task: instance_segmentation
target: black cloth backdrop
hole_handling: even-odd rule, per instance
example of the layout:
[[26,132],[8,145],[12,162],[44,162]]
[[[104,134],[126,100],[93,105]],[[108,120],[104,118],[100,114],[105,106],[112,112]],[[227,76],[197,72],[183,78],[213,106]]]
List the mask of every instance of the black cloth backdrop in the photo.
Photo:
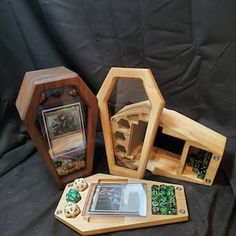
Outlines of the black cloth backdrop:
[[[151,68],[166,102],[166,107],[173,109],[223,134],[228,137],[224,158],[212,187],[207,187],[152,175],[148,171],[144,178],[162,181],[179,183],[185,186],[190,218],[188,222],[113,233],[109,235],[236,235],[235,197],[236,193],[236,165],[235,161],[236,145],[236,42],[236,2],[232,0],[192,0],[164,1],[144,0],[102,0],[98,1],[86,0],[0,0],[0,7],[0,203],[0,234],[5,236],[22,235],[76,235],[76,233],[53,218],[53,213],[62,192],[58,190],[21,122],[14,104],[25,72],[33,70],[63,65],[78,73],[96,94],[111,66],[130,67],[144,67]],[[96,144],[94,172],[108,172],[103,140],[100,127],[98,128]]]

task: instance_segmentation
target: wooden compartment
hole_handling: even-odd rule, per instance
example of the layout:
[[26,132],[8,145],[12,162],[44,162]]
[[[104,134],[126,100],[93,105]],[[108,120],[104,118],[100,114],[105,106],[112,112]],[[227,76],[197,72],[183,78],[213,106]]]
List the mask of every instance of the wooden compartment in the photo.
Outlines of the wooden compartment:
[[[16,103],[17,108],[21,118],[25,124],[31,138],[45,162],[50,172],[58,186],[62,188],[69,182],[76,178],[89,175],[92,171],[93,167],[93,160],[96,128],[98,107],[96,98],[80,77],[74,72],[62,66],[58,67],[27,72],[24,77]],[[62,154],[64,159],[56,159]],[[82,107],[84,107],[84,112],[82,112]]]
[[[159,123],[163,133],[170,136],[184,141],[184,145],[180,147],[181,152],[178,156],[172,152],[158,148],[153,148],[146,168],[154,174],[174,178],[206,185],[212,185],[223,155],[226,142],[226,137],[182,115],[172,110],[164,109]],[[195,155],[198,151],[207,153],[210,155],[210,159],[205,175],[200,178],[198,178],[192,167],[188,166],[188,159],[195,151]],[[158,140],[158,134],[156,138]]]
[[[81,214],[74,218],[66,218],[64,214],[64,208],[66,204],[66,194],[70,188],[73,188],[73,183],[69,183],[66,187],[62,195],[55,212],[54,216],[60,221],[77,232],[83,235],[101,234],[109,232],[139,228],[180,222],[188,220],[188,212],[185,195],[184,188],[182,185],[178,185],[138,179],[114,176],[103,174],[97,174],[86,178],[86,180],[89,186],[94,183],[141,183],[146,184],[147,188],[147,216],[145,217],[126,216],[88,215],[83,215]],[[154,185],[161,185],[161,184],[174,186],[175,190],[175,196],[177,204],[177,215],[156,215],[152,214],[151,205],[151,187]],[[80,208],[82,212],[84,207],[86,203],[86,199],[89,192],[89,187],[86,190],[80,193],[82,198],[77,204]]]

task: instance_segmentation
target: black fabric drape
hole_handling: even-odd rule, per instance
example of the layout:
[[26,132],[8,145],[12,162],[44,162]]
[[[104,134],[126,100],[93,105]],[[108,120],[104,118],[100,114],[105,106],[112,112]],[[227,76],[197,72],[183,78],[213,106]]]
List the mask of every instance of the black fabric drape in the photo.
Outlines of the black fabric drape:
[[[181,0],[177,1],[165,0],[132,0],[128,1],[102,0],[67,0],[0,0],[0,7],[0,190],[0,223],[1,235],[76,235],[72,230],[53,219],[53,213],[60,195],[34,147],[18,115],[14,104],[25,72],[33,70],[63,65],[78,73],[92,90],[96,94],[111,66],[132,67],[145,67],[151,69],[166,101],[166,107],[173,109],[225,135],[228,139],[223,160],[213,186],[209,187],[154,176],[147,172],[145,178],[180,183],[185,186],[190,216],[190,220],[184,223],[113,233],[117,235],[121,234],[178,235],[235,235],[236,231],[235,197],[236,193],[236,165],[235,161],[236,145],[236,42],[236,1],[224,0]],[[95,167],[94,172],[108,172],[102,136],[99,131],[96,142]]]

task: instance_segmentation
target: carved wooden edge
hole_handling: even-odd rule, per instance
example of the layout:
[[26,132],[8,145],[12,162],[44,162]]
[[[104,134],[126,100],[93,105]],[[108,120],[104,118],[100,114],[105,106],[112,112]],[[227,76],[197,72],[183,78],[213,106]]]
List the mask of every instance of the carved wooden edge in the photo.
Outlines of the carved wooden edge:
[[[144,175],[150,151],[154,141],[156,132],[160,118],[165,102],[150,70],[148,69],[128,68],[124,68],[112,67],[106,77],[97,95],[101,121],[105,143],[106,151],[108,162],[109,170],[111,174],[127,176],[131,177],[142,178]],[[137,171],[116,165],[113,147],[110,120],[108,108],[107,103],[113,89],[118,79],[136,79],[134,80],[140,79],[143,83],[147,96],[153,108],[150,114],[150,121],[148,124],[141,154],[138,169]]]
[[[34,71],[26,73],[22,83],[18,97],[16,101],[16,106],[21,118],[25,124],[28,132],[48,168],[48,169],[59,188],[63,188],[66,184],[76,178],[83,176],[87,176],[92,173],[96,130],[98,109],[96,97],[80,77],[79,75],[64,67],[61,66],[53,68]],[[37,116],[37,108],[39,104],[41,92],[48,89],[58,88],[67,85],[73,85],[77,88],[79,95],[86,105],[88,109],[86,136],[87,140],[86,159],[86,168],[77,172],[73,172],[63,176],[58,175],[44,141],[35,123]]]
[[[202,125],[175,111],[164,108],[161,117],[159,127],[162,127],[162,133],[182,140],[184,141],[184,146],[181,155],[178,155],[156,147],[152,147],[147,166],[147,169],[151,171],[154,174],[180,179],[205,185],[212,185],[218,168],[222,158],[226,142],[226,137]],[[135,103],[136,104],[127,105],[115,114],[111,119],[111,129],[113,137],[114,152],[117,158],[129,168],[131,168],[139,163],[135,160],[136,150],[132,145],[138,145],[139,142],[135,142],[142,132],[142,126],[137,126],[140,121],[148,123],[151,107],[150,103],[147,99],[146,101]],[[211,159],[205,175],[204,179],[197,178],[196,175],[187,164],[189,152],[191,148],[197,148],[212,153]],[[119,123],[120,121],[125,122],[129,125],[128,128],[121,127]],[[137,127],[134,132],[133,126]],[[124,149],[122,151],[118,150],[122,148]]]
[[[212,185],[216,174],[223,156],[226,143],[226,137],[175,111],[164,108],[164,101],[151,73],[149,69],[121,68],[112,68],[109,72],[102,86],[97,95],[104,137],[109,168],[111,174],[142,178],[145,170],[144,166],[154,174],[183,180],[205,185]],[[122,162],[127,166],[132,168],[131,164],[133,156],[129,152],[130,144],[129,142],[132,135],[132,128],[128,133],[123,132],[123,136],[125,137],[125,141],[114,138],[114,134],[120,130],[117,123],[120,119],[125,119],[130,125],[130,120],[128,115],[135,115],[139,115],[139,119],[148,119],[152,122],[156,118],[153,116],[157,115],[157,120],[152,125],[146,134],[142,152],[142,156],[138,171],[119,166],[115,162],[115,157],[116,151],[114,147],[116,143],[124,147],[127,155],[126,162]],[[146,101],[126,106],[110,118],[107,103],[113,89],[118,79],[133,79],[140,78],[143,82],[146,93],[148,94],[156,90],[160,98],[161,104],[156,104],[158,100],[157,97],[147,95],[150,101]],[[186,165],[188,153],[192,147],[212,153],[211,159],[206,173],[204,179],[199,179]],[[182,140],[184,141],[184,147],[181,155],[177,155],[159,148],[151,146],[156,135],[158,124],[162,129],[162,133]],[[150,110],[149,114],[145,117],[140,118],[140,111]],[[153,114],[152,106],[158,109],[158,106],[161,107],[158,114]],[[145,86],[145,81],[149,81],[149,84]],[[147,141],[146,137],[151,138]],[[135,166],[138,163],[134,162]]]

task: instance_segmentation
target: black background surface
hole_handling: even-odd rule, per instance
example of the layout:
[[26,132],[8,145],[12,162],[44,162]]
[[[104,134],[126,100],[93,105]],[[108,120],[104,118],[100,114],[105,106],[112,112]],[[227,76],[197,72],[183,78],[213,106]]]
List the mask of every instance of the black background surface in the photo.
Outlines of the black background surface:
[[[147,172],[144,178],[155,180],[183,184],[185,188],[190,217],[188,222],[113,233],[109,235],[236,235],[235,197],[236,193],[236,165],[235,161],[236,141],[236,2],[232,0],[190,0],[167,1],[141,0],[98,0],[34,0],[0,0],[0,6],[0,203],[0,234],[5,236],[20,235],[76,235],[75,232],[54,219],[53,214],[62,192],[57,189],[53,181],[20,120],[14,104],[25,72],[33,70],[63,65],[78,73],[96,95],[111,66],[130,67],[143,67],[151,69],[165,99],[167,108],[173,109],[223,134],[228,138],[224,157],[212,188],[180,181],[154,176]],[[96,146],[94,172],[108,172],[102,136],[98,128]]]

